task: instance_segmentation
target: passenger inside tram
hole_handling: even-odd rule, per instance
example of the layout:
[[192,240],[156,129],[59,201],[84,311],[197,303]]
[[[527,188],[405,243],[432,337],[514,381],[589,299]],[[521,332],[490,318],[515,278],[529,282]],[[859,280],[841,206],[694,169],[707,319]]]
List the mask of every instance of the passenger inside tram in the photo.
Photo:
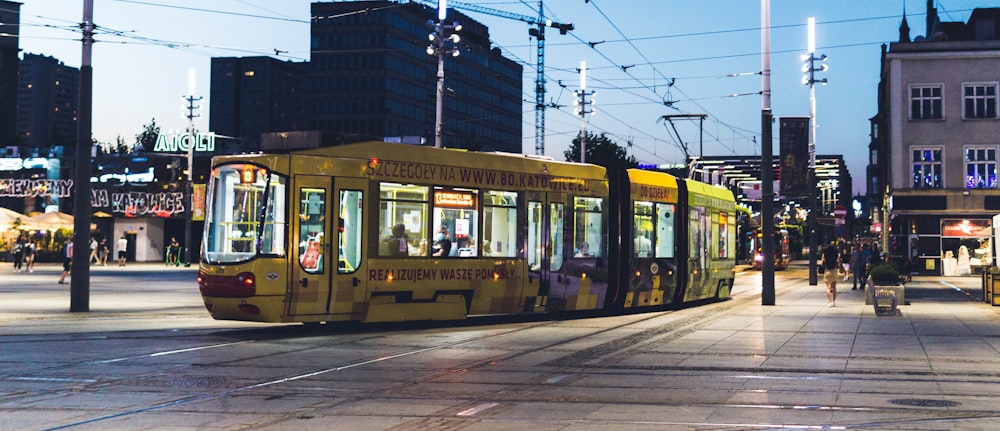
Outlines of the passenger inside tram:
[[388,241],[388,251],[390,256],[399,257],[409,256],[409,248],[410,248],[407,235],[405,230],[405,226],[401,223],[396,223],[392,229],[392,235]]
[[442,256],[446,257],[449,256],[452,247],[452,243],[448,235],[448,230],[445,225],[441,225],[437,236],[433,246],[433,256]]

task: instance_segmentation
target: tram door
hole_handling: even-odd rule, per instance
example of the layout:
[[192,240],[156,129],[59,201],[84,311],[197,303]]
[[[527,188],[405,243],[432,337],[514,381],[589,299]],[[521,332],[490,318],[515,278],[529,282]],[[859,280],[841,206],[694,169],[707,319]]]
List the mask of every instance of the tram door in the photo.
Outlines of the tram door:
[[365,292],[360,275],[365,271],[362,256],[362,240],[364,236],[363,210],[366,182],[361,179],[300,175],[295,177],[297,204],[293,210],[293,239],[299,246],[293,248],[293,265],[289,299],[289,314],[293,316],[328,315],[324,320],[351,320],[355,301],[363,301]]
[[529,192],[527,202],[527,243],[529,278],[538,283],[538,291],[534,304],[525,304],[533,307],[525,310],[531,312],[565,310],[566,300],[565,287],[561,283],[560,272],[563,268],[566,254],[564,232],[565,220],[567,207],[563,195],[553,193]]
[[294,187],[292,203],[291,232],[292,241],[291,254],[292,267],[287,304],[289,316],[323,315],[327,313],[327,309],[332,292],[329,273],[332,250],[330,245],[331,217],[330,199],[332,178],[327,176],[296,175],[293,183]]
[[367,236],[364,212],[365,198],[364,193],[368,186],[368,181],[355,178],[335,178],[332,198],[330,201],[333,206],[333,230],[330,238],[336,263],[331,266],[331,294],[328,300],[327,310],[335,320],[360,319],[361,315],[351,315],[356,312],[360,313],[363,307],[354,307],[366,300],[366,287],[363,275],[367,272],[366,260],[362,259],[363,255],[363,239]]

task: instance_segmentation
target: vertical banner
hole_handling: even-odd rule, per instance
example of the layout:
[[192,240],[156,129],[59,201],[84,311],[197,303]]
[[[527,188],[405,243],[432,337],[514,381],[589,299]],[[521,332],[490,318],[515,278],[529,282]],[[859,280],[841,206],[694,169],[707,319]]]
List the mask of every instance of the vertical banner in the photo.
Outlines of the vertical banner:
[[192,211],[191,216],[193,221],[204,221],[205,215],[206,193],[206,184],[192,184],[192,190],[191,201]]
[[808,192],[808,182],[809,156],[808,152],[809,126],[810,117],[783,117],[779,119],[780,189],[780,194],[785,197],[793,197],[806,196]]

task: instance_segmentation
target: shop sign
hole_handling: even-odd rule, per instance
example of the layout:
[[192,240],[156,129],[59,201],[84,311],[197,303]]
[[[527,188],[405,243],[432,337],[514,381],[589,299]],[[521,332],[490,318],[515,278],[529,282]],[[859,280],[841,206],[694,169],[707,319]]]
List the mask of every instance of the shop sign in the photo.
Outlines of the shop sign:
[[942,220],[942,228],[941,233],[942,237],[961,237],[974,238],[987,237],[991,236],[991,230],[990,221],[986,219],[972,219],[950,220]]
[[[153,149],[154,152],[176,153],[181,152],[186,154],[189,150],[189,146],[191,141],[189,133],[178,133],[174,132],[169,134],[159,134]],[[216,136],[214,132],[195,133],[194,146],[194,151],[199,152],[215,152],[215,140]]]

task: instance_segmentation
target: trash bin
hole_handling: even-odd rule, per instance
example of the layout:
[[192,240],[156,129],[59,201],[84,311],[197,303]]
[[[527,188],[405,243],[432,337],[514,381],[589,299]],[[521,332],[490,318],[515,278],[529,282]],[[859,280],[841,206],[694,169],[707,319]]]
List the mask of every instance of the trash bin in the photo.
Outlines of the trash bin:
[[987,294],[987,301],[994,306],[1000,305],[1000,269],[993,269],[990,276],[991,280],[989,292]]
[[988,268],[983,270],[982,277],[982,297],[983,301],[987,303],[991,303],[992,293],[991,287],[992,285],[993,271],[996,270],[992,268]]

